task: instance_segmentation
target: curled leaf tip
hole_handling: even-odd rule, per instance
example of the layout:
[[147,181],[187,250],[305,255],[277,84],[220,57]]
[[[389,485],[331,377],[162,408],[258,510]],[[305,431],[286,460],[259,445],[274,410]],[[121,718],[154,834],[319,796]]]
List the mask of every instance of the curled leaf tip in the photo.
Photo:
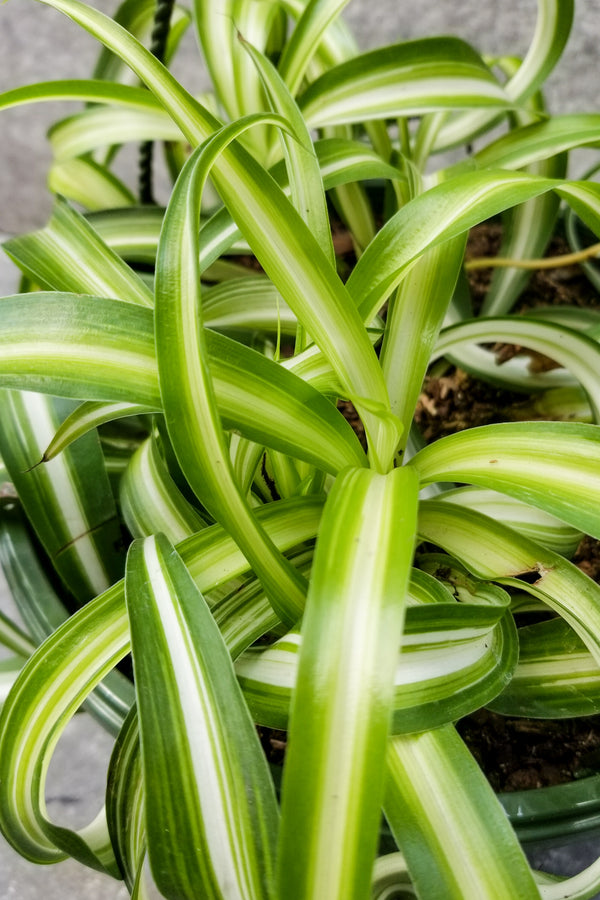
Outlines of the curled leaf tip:
[[49,462],[49,459],[44,452],[44,455],[30,467],[23,470],[23,475],[31,472],[44,463]]

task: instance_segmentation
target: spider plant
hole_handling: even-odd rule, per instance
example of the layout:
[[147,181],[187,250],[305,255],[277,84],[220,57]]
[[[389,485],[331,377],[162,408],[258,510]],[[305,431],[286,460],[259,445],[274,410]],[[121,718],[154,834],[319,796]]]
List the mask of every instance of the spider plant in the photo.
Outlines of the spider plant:
[[[24,623],[1,618],[6,690],[0,725],[0,826],[9,843],[34,863],[55,863],[68,856],[124,881],[134,898],[287,898],[588,898],[600,888],[600,861],[570,880],[532,871],[502,806],[454,726],[482,705],[513,715],[559,718],[600,712],[600,587],[569,561],[582,535],[600,538],[599,324],[596,312],[559,309],[515,317],[511,312],[527,281],[519,260],[542,256],[565,204],[592,233],[600,235],[600,186],[567,178],[567,151],[600,142],[599,115],[549,116],[540,89],[562,53],[573,15],[572,0],[539,0],[537,27],[526,58],[487,60],[459,39],[433,37],[360,54],[340,17],[345,0],[195,1],[190,11],[160,7],[156,20],[173,22],[168,37],[155,26],[153,1],[126,0],[113,20],[77,0],[45,0],[104,44],[92,79],[34,84],[0,95],[0,107],[68,98],[86,106],[52,128],[54,212],[45,229],[8,240],[4,248],[23,273],[21,293],[0,299],[0,451],[8,487],[2,513],[2,561]],[[515,422],[472,428],[425,446],[412,422],[424,375],[440,359],[529,395],[565,388],[584,401],[586,421]],[[104,806],[95,820],[77,832],[49,819],[44,805],[46,771],[60,735],[82,704],[115,735]],[[502,213],[509,268],[498,269],[480,314],[472,311],[463,273],[468,229]],[[143,142],[143,200],[153,197],[147,142],[162,141],[173,184],[165,207],[139,202],[115,169],[122,145]],[[194,28],[215,92],[193,98],[167,68],[188,25]],[[559,367],[539,374],[521,354],[500,367],[488,346],[501,340],[549,356]],[[256,725],[288,732],[281,787],[259,740]],[[332,215],[351,239],[352,263],[336,255]],[[351,402],[364,430],[363,442],[337,406],[340,399]],[[452,146],[475,150],[448,166],[437,155]],[[383,813],[397,850],[385,853],[379,841]],[[520,628],[522,610],[541,612],[539,623]]]

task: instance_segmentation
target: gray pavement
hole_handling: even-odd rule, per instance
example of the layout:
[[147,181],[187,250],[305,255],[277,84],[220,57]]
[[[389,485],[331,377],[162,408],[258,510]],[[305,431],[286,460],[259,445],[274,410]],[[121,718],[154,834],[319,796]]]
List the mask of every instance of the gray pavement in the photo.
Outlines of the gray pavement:
[[[535,21],[535,0],[506,0],[501,5],[489,0],[463,0],[459,3],[425,0],[417,5],[407,0],[353,0],[345,13],[364,47],[427,34],[455,33],[471,41],[487,52],[524,53]],[[0,6],[0,91],[42,79],[87,76],[96,54],[96,43],[56,12],[33,2],[10,1]],[[0,170],[0,232],[11,234],[45,224],[52,201],[44,187],[49,155],[44,134],[50,123],[74,110],[67,104],[45,104],[1,113]],[[102,801],[102,786],[112,740],[87,716],[79,715],[59,745],[49,778],[48,807],[50,814],[62,823],[80,824],[93,817]],[[122,900],[128,895],[120,885],[71,861],[48,867],[37,867],[23,860],[0,839],[0,900],[55,900]],[[597,89],[600,25],[600,0],[577,0],[577,19],[563,62],[549,81],[548,101],[554,112],[599,111],[600,101]],[[593,861],[600,852],[600,840],[592,840],[576,848],[560,848],[531,856],[535,866],[562,874],[572,874]],[[190,90],[200,90],[206,84],[190,34],[177,72]],[[17,278],[8,259],[0,254],[0,296],[16,290]],[[95,0],[93,5],[109,13],[115,8],[117,0]],[[575,160],[580,172],[586,162]],[[0,608],[5,605],[0,590]]]

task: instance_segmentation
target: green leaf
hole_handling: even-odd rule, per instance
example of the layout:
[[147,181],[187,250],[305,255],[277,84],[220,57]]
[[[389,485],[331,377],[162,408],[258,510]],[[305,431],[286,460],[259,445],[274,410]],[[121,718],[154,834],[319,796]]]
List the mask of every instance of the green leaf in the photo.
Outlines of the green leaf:
[[501,87],[479,56],[470,46],[457,38],[444,37],[421,39],[374,50],[343,63],[327,72],[311,84],[299,99],[299,105],[308,124],[312,128],[400,116],[419,115],[433,111],[468,107],[505,109],[512,104]]
[[266,119],[253,117],[223,129],[196,150],[182,171],[169,204],[162,229],[157,263],[155,328],[158,371],[166,424],[178,461],[191,488],[212,516],[224,525],[240,546],[263,584],[277,614],[290,625],[299,619],[304,605],[305,584],[298,574],[276,550],[259,525],[234,476],[217,409],[214,387],[207,359],[208,355],[201,312],[198,231],[201,197],[205,182],[215,160],[231,142],[252,124]]
[[570,624],[597,661],[600,662],[600,643],[598,639],[600,620],[600,587],[572,563],[499,522],[473,510],[440,501],[426,500],[421,503],[419,514],[419,533],[422,538],[441,547],[457,559],[471,572],[480,578],[489,579],[514,586],[541,600]]
[[[560,200],[556,193],[552,192],[537,197],[506,212],[504,216],[502,242],[497,255],[507,258],[532,259],[543,257],[555,230],[560,204]],[[481,316],[499,315],[509,312],[531,277],[531,271],[517,268],[497,268],[493,270],[491,282],[480,311]],[[565,178],[567,169],[567,153],[528,165],[531,173],[547,177]]]
[[553,719],[597,714],[600,710],[600,667],[583,642],[563,619],[555,618],[519,629],[519,663],[509,684],[501,694],[488,705],[493,710],[506,715]]
[[[60,597],[48,578],[48,574],[38,550],[33,544],[30,529],[19,509],[10,510],[4,509],[0,526],[0,562],[14,602],[34,641],[26,655],[30,655],[35,646],[43,641],[68,619],[69,611],[64,599]],[[114,669],[94,690],[85,701],[85,707],[110,733],[117,734],[134,699],[133,687],[127,677]]]
[[568,558],[572,557],[583,537],[582,531],[568,525],[544,511],[524,503],[506,494],[484,488],[467,486],[443,491],[444,502],[453,503],[476,510],[492,518],[500,521],[538,543]]
[[[521,103],[534,95],[560,59],[570,33],[574,12],[574,0],[538,0],[537,8],[538,12],[534,34],[525,58],[505,85],[506,94],[516,103]],[[442,150],[460,143],[466,143],[493,124],[494,117],[484,111],[474,111],[459,115],[442,127],[436,145],[436,150]]]
[[104,166],[89,158],[74,158],[51,164],[48,174],[47,183],[50,191],[79,204],[89,210],[101,210],[128,206],[135,203],[135,197],[125,184]]
[[280,134],[284,152],[292,202],[316,238],[332,264],[336,264],[325,194],[318,161],[312,142],[309,130],[285,82],[270,61],[243,38],[242,45],[254,63],[268,98],[270,109],[286,118],[291,127],[291,133],[281,130]]
[[[448,581],[443,584],[421,570],[413,570],[407,601],[406,617],[401,653],[395,670],[391,728],[392,734],[424,730],[452,722],[487,703],[506,686],[516,663],[518,649],[516,634],[511,617],[505,614],[509,605],[508,595],[498,587],[475,581],[444,555],[432,566],[438,565]],[[236,662],[236,672],[255,721],[271,728],[287,730],[291,697],[296,684],[302,639],[298,631],[292,631],[266,648],[249,648]],[[460,594],[461,603],[451,602],[450,588]]]
[[[144,43],[150,44],[156,9],[154,0],[124,0],[119,5],[114,14],[114,19],[131,33]],[[175,4],[171,12],[165,59],[170,61],[190,22],[190,16],[188,11]],[[127,78],[128,70],[121,61],[106,49],[102,49],[99,55],[94,68],[94,76],[106,80],[117,80],[121,77]]]
[[160,110],[160,104],[144,87],[136,87],[95,79],[73,79],[67,80],[46,81],[23,86],[0,94],[0,110],[32,103],[65,100],[74,100],[92,103],[108,103],[126,106],[131,109],[136,109],[153,111]]
[[406,859],[410,874],[419,896],[455,900],[480,900],[484,897],[509,897],[518,900],[533,900],[540,896],[525,856],[502,808],[481,770],[450,724],[442,728],[416,735],[396,736],[389,741],[387,756],[387,780],[384,811],[392,832]]
[[163,109],[140,109],[105,107],[91,107],[53,125],[49,132],[49,138],[55,159],[60,162],[87,154],[100,149],[105,150],[129,142],[140,142],[154,137],[159,140],[168,141],[182,140],[182,132]]
[[104,590],[122,575],[124,556],[121,551],[121,531],[97,436],[91,434],[61,457],[43,466],[37,465],[61,418],[61,406],[50,397],[30,392],[2,391],[0,395],[0,410],[2,421],[0,433],[0,451],[25,510],[39,538],[59,575],[80,604]]
[[420,476],[422,485],[434,482],[463,482],[481,485],[507,494],[540,508],[579,529],[596,537],[600,537],[600,440],[596,426],[576,423],[546,422],[504,423],[473,428],[447,436],[421,450],[411,461]]
[[349,0],[309,0],[298,20],[292,33],[283,50],[279,64],[279,71],[282,78],[288,86],[291,94],[295,95],[314,54],[318,51],[320,41],[330,24],[339,14],[347,4]]
[[77,439],[97,427],[108,422],[121,418],[136,416],[159,411],[140,404],[116,403],[108,403],[101,401],[89,401],[81,404],[60,424],[44,453],[43,459],[46,463],[56,456]]
[[135,272],[121,260],[119,256],[104,243],[85,218],[62,201],[57,199],[50,222],[41,230],[9,240],[3,245],[4,249],[25,274],[42,287],[68,292],[89,294],[119,299],[146,306],[153,306],[153,295]]
[[378,233],[358,262],[347,283],[347,288],[356,301],[363,321],[370,321],[405,274],[409,267],[424,251],[464,232],[474,225],[507,208],[536,196],[562,183],[521,173],[510,173],[500,170],[475,171],[456,175],[448,180],[435,185],[416,197],[399,210]]
[[[28,660],[6,702],[0,717],[0,826],[7,839],[23,856],[39,863],[56,862],[68,854],[88,865],[117,873],[103,818],[78,832],[73,832],[48,821],[45,806],[45,781],[52,753],[70,718],[94,688],[129,650],[129,632],[124,600],[124,588],[122,580],[77,612],[44,642]],[[178,549],[198,588],[210,598],[210,592],[248,571],[248,564],[239,549],[220,526],[212,526],[182,542]],[[323,504],[322,498],[303,497],[262,507],[256,514],[281,552],[315,539]],[[229,630],[228,646],[232,655],[236,655],[273,626],[273,610],[259,594],[253,598]]]
[[383,787],[383,766],[392,698],[392,682],[402,631],[413,544],[418,487],[409,466],[383,476],[367,470],[348,470],[338,477],[328,498],[319,534],[307,606],[302,625],[303,643],[290,723],[289,744],[283,783],[281,836],[278,863],[279,896],[292,899],[320,895],[347,900],[366,896],[375,852]]
[[[41,645],[24,667],[3,707],[0,722],[0,825],[7,840],[26,858],[39,863],[57,862],[68,854],[89,866],[118,875],[103,816],[76,832],[55,824],[47,817],[45,801],[45,780],[50,757],[61,732],[82,701],[127,652],[127,624],[122,608],[122,586],[117,586],[83,607]],[[121,596],[120,608],[114,609],[114,598]],[[55,678],[49,676],[49,671],[57,672]]]
[[[387,407],[388,400],[380,368],[365,329],[348,298],[347,291],[313,235],[273,181],[253,158],[234,142],[221,155],[213,167],[211,175],[217,189],[259,261],[301,323],[325,354],[348,394],[371,399]],[[164,106],[190,142],[195,146],[215,131],[220,124],[209,112],[190,96],[164,67],[130,35],[101,13],[75,0],[42,0],[67,15],[124,58]],[[385,471],[389,467],[395,449],[396,431],[366,411],[363,417],[373,438],[369,449],[375,464]]]
[[[392,411],[401,421],[405,440],[408,436],[415,407],[438,334],[452,297],[463,260],[466,238],[464,234],[429,250],[419,258],[399,287],[389,306],[383,344],[380,356],[382,368],[388,389]],[[415,297],[421,298],[418,304],[413,301]]]
[[[234,0],[222,0],[218,3],[194,0],[193,8],[196,33],[213,86],[222,107],[231,121],[264,108],[264,93],[257,73],[241,46],[238,35],[264,52],[278,4],[265,4]],[[266,148],[264,136],[250,137],[250,143],[259,153]]]
[[126,581],[127,608],[130,620],[146,802],[146,823],[149,858],[155,882],[165,897],[177,900],[202,896],[227,900],[234,894],[258,900],[273,897],[272,882],[278,819],[274,787],[256,732],[234,675],[229,653],[205,602],[179,556],[163,536],[155,536],[133,544],[129,552]]
[[143,206],[92,212],[86,218],[91,225],[105,243],[131,264],[140,263],[154,265],[160,232],[164,215],[164,209],[152,206]]
[[[597,391],[598,343],[589,335],[581,332],[592,324],[589,318],[579,324],[580,313],[570,312],[569,316],[563,307],[563,312],[553,311],[546,315],[539,309],[535,316],[491,317],[463,321],[442,331],[433,357],[446,355],[469,372],[499,386],[523,392],[539,391],[540,389],[573,385],[575,377],[585,386],[587,394],[595,398]],[[548,356],[565,367],[538,373],[531,364],[531,358],[525,354],[517,354],[499,366],[495,354],[485,347],[491,335],[493,341],[500,340],[525,346]]]
[[106,795],[106,805],[107,823],[120,871],[131,893],[136,878],[136,874],[144,857],[146,848],[144,808],[144,791],[139,739],[139,722],[137,714],[137,707],[134,703],[117,737],[111,757],[108,773]]
[[[0,299],[0,384],[4,387],[18,386],[78,399],[134,404],[151,410],[161,409],[155,354],[152,311],[121,301],[58,293],[33,293]],[[366,465],[366,458],[352,429],[330,402],[286,368],[225,337],[206,330],[208,353],[223,426],[242,430],[249,438],[293,455],[299,452],[305,460],[334,473],[346,465]],[[325,379],[331,383],[330,369]]]
[[474,158],[481,167],[496,167],[508,169],[519,169],[538,161],[578,147],[600,143],[600,114],[567,114],[552,116],[545,120],[513,129],[487,145],[477,152]]
[[142,537],[161,532],[171,541],[175,543],[204,528],[207,524],[200,514],[183,496],[171,476],[160,454],[155,437],[151,435],[132,456],[121,483],[120,496],[124,519],[131,533],[136,537]]
[[202,311],[205,325],[218,331],[241,336],[238,338],[245,343],[258,332],[265,331],[275,334],[294,336],[297,326],[297,320],[273,284],[259,272],[245,277],[233,278],[205,289],[201,295]]

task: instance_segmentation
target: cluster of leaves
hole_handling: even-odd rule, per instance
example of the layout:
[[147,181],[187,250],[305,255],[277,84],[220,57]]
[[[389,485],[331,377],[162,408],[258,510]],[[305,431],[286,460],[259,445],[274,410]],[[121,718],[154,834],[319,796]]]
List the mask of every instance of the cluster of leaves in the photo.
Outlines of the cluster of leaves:
[[[194,99],[145,45],[154,23],[154,0],[126,0],[113,21],[77,0],[45,0],[105,44],[92,80],[38,83],[0,95],[0,107],[58,99],[84,101],[86,108],[53,126],[50,187],[60,197],[45,229],[10,240],[4,247],[23,273],[22,291],[0,300],[0,451],[7,481],[17,489],[2,510],[2,561],[25,625],[2,618],[4,704],[0,724],[0,827],[17,851],[40,864],[71,857],[125,881],[133,897],[198,898],[387,898],[590,897],[600,886],[600,862],[566,883],[530,869],[503,809],[453,726],[456,720],[485,705],[504,713],[555,718],[600,712],[600,588],[569,561],[583,533],[600,539],[599,313],[565,308],[510,315],[528,277],[516,266],[497,271],[481,312],[474,317],[462,268],[469,228],[502,212],[505,218],[503,255],[514,260],[543,254],[564,203],[590,231],[600,235],[600,186],[566,179],[567,151],[600,142],[600,115],[547,116],[539,89],[561,55],[573,17],[572,0],[540,0],[536,30],[526,59],[484,59],[458,38],[430,38],[360,54],[339,17],[346,0],[195,0],[191,14],[176,6],[164,52],[168,63],[191,21],[215,88],[210,98]],[[427,368],[441,357],[488,381],[550,398],[556,390],[587,420],[498,424],[468,430],[423,446],[412,420]],[[82,703],[116,735],[104,808],[90,825],[76,832],[50,821],[44,803],[46,769],[60,735]],[[113,168],[123,144],[162,140],[173,186],[166,208],[141,204]],[[289,732],[280,799],[254,724]],[[500,340],[549,356],[559,367],[540,373],[520,354],[499,367],[489,346]],[[351,237],[355,262],[349,275],[335,253],[330,222],[333,213]],[[352,402],[366,432],[365,449],[335,403]],[[436,153],[475,144],[475,154],[436,169]],[[399,850],[377,855],[382,811]],[[535,625],[516,628],[522,610],[544,612]],[[118,665],[131,653],[134,679]]]

